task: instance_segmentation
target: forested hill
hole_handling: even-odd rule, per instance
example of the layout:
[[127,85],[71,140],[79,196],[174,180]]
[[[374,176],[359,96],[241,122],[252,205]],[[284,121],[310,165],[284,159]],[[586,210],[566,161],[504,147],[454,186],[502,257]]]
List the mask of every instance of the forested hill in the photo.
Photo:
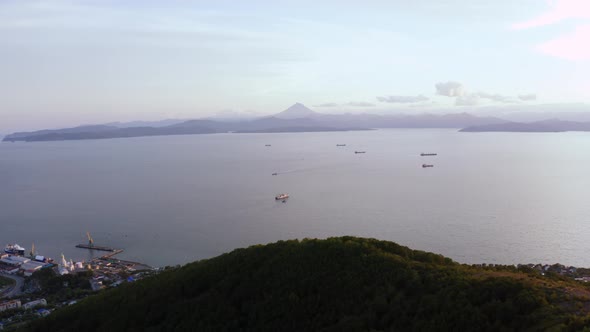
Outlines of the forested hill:
[[34,322],[26,331],[368,331],[504,331],[581,330],[590,320],[588,315],[590,296],[586,286],[555,276],[543,276],[509,267],[489,269],[461,265],[439,255],[409,249],[390,242],[350,237],[321,240],[284,241],[267,245],[258,245],[187,265],[138,282],[124,285],[88,298],[75,305],[58,310],[46,318]]

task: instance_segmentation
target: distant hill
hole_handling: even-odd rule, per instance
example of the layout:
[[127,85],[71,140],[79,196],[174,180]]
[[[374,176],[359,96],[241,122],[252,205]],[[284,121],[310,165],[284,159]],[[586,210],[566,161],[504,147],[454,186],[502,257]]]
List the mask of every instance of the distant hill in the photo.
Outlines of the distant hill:
[[13,142],[18,141],[34,142],[41,141],[83,140],[93,139],[127,138],[134,137],[155,136],[178,135],[203,134],[208,134],[218,132],[210,128],[202,127],[179,128],[165,127],[153,128],[155,127],[139,127],[119,128],[113,127],[108,129],[89,131],[78,131],[71,128],[61,130],[41,131],[29,133],[19,133],[16,135],[9,135],[4,137],[3,141],[9,141]]
[[86,126],[80,126],[71,128],[59,129],[42,130],[31,132],[18,132],[8,135],[4,137],[4,141],[33,141],[37,138],[41,138],[45,136],[66,135],[70,134],[93,133],[106,132],[118,129],[117,127],[108,125],[88,125]]
[[590,104],[580,103],[562,103],[558,104],[522,104],[486,106],[482,107],[478,110],[478,114],[492,114],[508,121],[517,122],[523,122],[527,123],[532,122],[543,121],[549,119],[559,119],[564,121],[585,122],[590,122]]
[[547,120],[527,123],[519,122],[508,122],[496,124],[473,126],[461,129],[460,132],[555,132],[578,131],[590,131],[590,122],[585,122],[563,121],[556,119]]
[[237,122],[242,121],[253,120],[262,116],[256,112],[250,111],[242,111],[224,110],[219,112],[218,111],[215,115],[205,118],[209,120],[228,122]]
[[166,120],[152,121],[142,121],[120,122],[116,122],[104,124],[108,126],[112,126],[120,128],[143,127],[162,127],[169,126],[187,121],[188,120],[172,119],[164,119]]
[[524,267],[522,271],[513,266],[486,268],[461,265],[440,255],[410,249],[390,242],[350,237],[340,237],[323,240],[282,241],[267,245],[257,245],[167,271],[156,276],[118,287],[87,298],[74,305],[58,309],[49,316],[24,327],[22,331],[312,331],[577,331],[590,325],[590,291],[586,285],[551,274],[544,276]]
[[365,130],[375,128],[461,128],[471,126],[494,124],[506,122],[503,120],[490,117],[478,117],[465,113],[440,115],[428,114],[409,115],[399,114],[390,115],[348,114],[331,115],[316,113],[299,102],[284,111],[272,116],[248,120],[230,121],[226,120],[202,119],[184,121],[174,120],[166,120],[159,122],[147,122],[113,123],[106,125],[84,126],[54,130],[45,130],[15,133],[4,137],[3,141],[25,141],[29,142],[38,141],[48,141],[94,139],[119,138],[149,136],[182,135],[222,133],[232,132],[247,133],[306,132]]
[[319,114],[308,108],[304,105],[300,103],[296,103],[287,109],[273,116],[279,119],[291,119],[312,118],[316,117],[321,114]]

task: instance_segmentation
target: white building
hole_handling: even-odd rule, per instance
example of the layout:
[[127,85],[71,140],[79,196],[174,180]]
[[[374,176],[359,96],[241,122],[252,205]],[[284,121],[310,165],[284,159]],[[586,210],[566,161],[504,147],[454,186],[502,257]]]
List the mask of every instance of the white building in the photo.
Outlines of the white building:
[[5,264],[3,265],[15,266],[19,266],[20,264],[19,262],[11,260],[8,258],[2,258],[1,260],[0,258],[0,263]]
[[20,266],[20,270],[22,270],[25,276],[30,276],[35,272],[41,269],[45,266],[45,264],[39,262],[32,261],[25,263]]
[[36,255],[35,258],[36,261],[41,262],[45,262],[46,260],[46,258],[45,257],[40,255]]
[[20,308],[21,306],[21,301],[19,300],[13,300],[9,301],[0,303],[0,312],[7,310]]
[[0,258],[0,262],[1,262],[7,265],[18,266],[19,266],[30,261],[28,258],[19,256],[10,255],[6,257],[1,259]]

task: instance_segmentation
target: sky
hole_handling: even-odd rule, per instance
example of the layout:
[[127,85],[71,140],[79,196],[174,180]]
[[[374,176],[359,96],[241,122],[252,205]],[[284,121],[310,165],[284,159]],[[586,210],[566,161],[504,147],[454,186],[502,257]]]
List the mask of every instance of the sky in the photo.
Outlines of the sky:
[[480,1],[468,0],[262,1],[99,0],[91,1],[41,0],[0,0],[0,134],[16,131],[118,121],[200,118],[220,114],[273,114],[285,109],[295,102],[301,102],[322,113],[359,112],[391,113],[400,112],[477,112],[487,107],[534,110],[536,105],[552,105],[556,110],[590,102],[590,0],[514,0]]

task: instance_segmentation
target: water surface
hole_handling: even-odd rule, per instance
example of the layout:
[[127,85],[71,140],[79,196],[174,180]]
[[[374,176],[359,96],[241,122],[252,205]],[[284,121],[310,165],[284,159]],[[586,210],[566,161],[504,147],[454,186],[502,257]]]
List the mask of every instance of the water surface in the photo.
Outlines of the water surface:
[[[78,141],[0,144],[0,245],[14,241],[28,248],[33,241],[41,254],[57,257],[61,253],[76,260],[89,258],[91,253],[73,246],[85,241],[85,232],[90,230],[97,243],[126,249],[120,257],[160,266],[177,264],[214,256],[238,247],[294,238],[354,235],[394,241],[412,248],[441,253],[460,262],[510,263],[535,262],[590,266],[590,174],[590,133],[462,133],[445,129],[409,129],[354,132],[260,134],[226,134]],[[292,196],[287,203],[275,202],[274,195],[286,191]],[[420,152],[437,152],[437,157],[419,157]],[[432,163],[436,167],[423,169],[422,163]],[[360,149],[367,154],[353,154]]]

